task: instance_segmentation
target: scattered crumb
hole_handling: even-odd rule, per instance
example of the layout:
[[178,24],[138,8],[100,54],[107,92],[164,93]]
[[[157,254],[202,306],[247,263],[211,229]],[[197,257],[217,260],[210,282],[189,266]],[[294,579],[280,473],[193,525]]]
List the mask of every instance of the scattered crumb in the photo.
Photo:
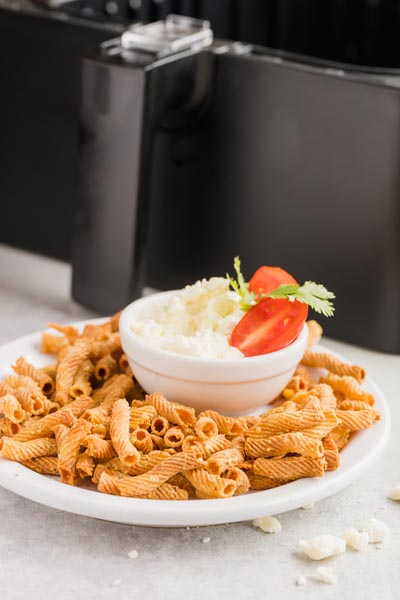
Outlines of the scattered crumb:
[[385,505],[383,505],[379,508],[382,510],[387,510],[387,506]]
[[389,494],[389,498],[393,500],[398,501],[400,500],[400,483],[393,488]]
[[299,518],[303,518],[303,514],[301,513],[299,513]]
[[369,543],[378,543],[382,542],[387,538],[390,533],[390,531],[386,524],[372,517],[368,522],[363,525],[362,531],[368,532],[369,538]]
[[139,554],[137,550],[133,549],[135,550],[131,550],[128,554],[129,558],[134,559],[138,558]]
[[277,533],[281,531],[281,525],[277,518],[269,516],[264,517],[253,520],[253,526],[259,528],[263,531],[267,533]]
[[190,530],[190,527],[188,526],[185,528],[188,530]]
[[297,576],[296,585],[300,587],[306,585],[307,582],[305,577],[302,575]]
[[367,531],[360,532],[353,527],[342,533],[342,538],[345,540],[347,547],[353,550],[360,551],[364,550],[368,547],[369,541],[369,535]]
[[382,549],[382,545],[380,544],[376,544],[375,547],[375,549],[379,550]]
[[326,567],[322,566],[317,568],[314,575],[315,579],[328,584],[333,584],[337,582],[337,577],[332,568],[330,567]]
[[210,537],[206,537],[202,539],[202,543],[206,544],[209,543],[211,538]]
[[319,560],[345,552],[346,548],[346,542],[341,538],[329,534],[316,537],[312,539],[299,541],[299,550],[311,559],[314,560]]
[[363,502],[362,499],[356,499],[357,504],[358,503],[362,503]]
[[307,510],[313,508],[315,504],[313,502],[308,504],[307,504],[301,507],[303,510]]
[[115,579],[110,585],[114,587],[120,585],[122,582],[122,580],[120,579]]

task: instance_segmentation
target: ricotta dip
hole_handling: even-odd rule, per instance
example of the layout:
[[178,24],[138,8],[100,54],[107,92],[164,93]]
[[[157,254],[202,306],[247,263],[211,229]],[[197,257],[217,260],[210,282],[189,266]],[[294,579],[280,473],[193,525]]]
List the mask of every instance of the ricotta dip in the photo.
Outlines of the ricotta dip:
[[146,318],[136,320],[131,326],[132,331],[144,341],[153,346],[169,351],[203,358],[218,359],[231,359],[244,357],[240,350],[230,345],[229,340],[232,330],[244,315],[239,305],[240,297],[236,292],[230,290],[228,280],[219,276],[208,279],[204,279],[184,288],[168,299],[166,303],[154,304],[152,311]]

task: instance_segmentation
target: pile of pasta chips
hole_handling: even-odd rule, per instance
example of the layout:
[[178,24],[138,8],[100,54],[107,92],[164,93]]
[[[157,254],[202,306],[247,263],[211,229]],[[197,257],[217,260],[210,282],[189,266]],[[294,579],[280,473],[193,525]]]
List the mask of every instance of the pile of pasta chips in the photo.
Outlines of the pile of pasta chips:
[[309,346],[291,381],[267,411],[258,416],[228,417],[209,409],[197,415],[192,407],[168,401],[161,392],[147,396],[136,381],[120,344],[117,315],[102,325],[88,324],[80,333],[73,326],[49,325],[56,331],[42,333],[42,351],[56,357],[48,367],[36,368],[20,356],[13,366],[13,372],[0,381],[0,452],[3,457],[14,460],[39,473],[59,476],[62,482],[76,486],[92,480],[101,492],[123,496],[162,500],[225,498],[255,490],[267,490],[304,477],[322,477],[326,471],[337,469],[340,464],[340,452],[356,432],[371,427],[380,415],[375,409],[373,396],[361,387],[366,371],[361,367],[344,363],[330,354],[313,351],[313,345],[320,339],[321,329],[314,321],[309,322]]

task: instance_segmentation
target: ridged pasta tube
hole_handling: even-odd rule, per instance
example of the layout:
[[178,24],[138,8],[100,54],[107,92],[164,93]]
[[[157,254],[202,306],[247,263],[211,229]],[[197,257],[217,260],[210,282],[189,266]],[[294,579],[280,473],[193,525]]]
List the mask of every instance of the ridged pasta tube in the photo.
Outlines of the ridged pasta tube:
[[0,413],[1,413],[12,422],[18,424],[22,422],[25,418],[25,412],[22,407],[20,403],[17,399],[13,394],[8,393],[0,398]]
[[110,430],[111,440],[116,451],[123,464],[130,466],[136,463],[140,457],[138,450],[131,442],[129,436],[129,431],[130,409],[128,402],[124,399],[120,399],[114,402],[111,415]]
[[315,439],[311,437],[307,437],[303,432],[291,432],[289,433],[279,434],[267,438],[259,439],[247,438],[245,445],[246,454],[250,457],[267,457],[280,456],[289,453],[295,453],[310,457],[319,457],[323,456],[323,447],[321,439]]
[[119,494],[123,496],[138,497],[147,495],[176,474],[187,470],[196,468],[202,464],[196,457],[189,453],[185,453],[181,452],[174,455],[164,461],[146,473],[132,477],[126,476],[116,477],[103,472],[100,477],[99,486],[99,491],[118,490]]
[[339,376],[353,376],[360,384],[365,378],[365,370],[363,367],[356,365],[351,365],[342,361],[336,357],[329,353],[314,352],[310,350],[306,350],[300,362],[307,367],[314,368],[323,368]]
[[61,410],[50,414],[37,421],[33,421],[23,429],[13,438],[22,442],[32,440],[38,438],[44,438],[52,434],[55,427],[61,424],[71,427],[75,420],[75,418],[70,410]]
[[326,463],[326,470],[330,471],[334,470],[338,468],[340,464],[340,455],[336,444],[333,439],[331,434],[328,434],[323,440],[324,456]]
[[326,464],[324,457],[314,458],[300,456],[301,457],[286,457],[278,459],[269,458],[258,458],[254,461],[253,470],[256,475],[260,475],[268,477],[272,479],[285,480],[294,480],[305,477],[321,477],[324,473]]
[[23,357],[17,357],[16,363],[13,367],[13,370],[18,374],[30,377],[38,384],[43,393],[47,396],[51,394],[54,390],[54,382],[51,376],[40,370],[35,368],[32,364],[28,363]]
[[222,415],[216,411],[211,410],[207,410],[199,413],[199,418],[206,417],[211,418],[217,425],[219,433],[230,436],[242,435],[246,429],[246,423],[242,420],[233,418]]
[[74,381],[77,372],[80,367],[89,357],[90,351],[91,350],[90,343],[86,340],[80,339],[75,342],[74,346],[69,347],[64,358],[60,362],[57,370],[56,385],[56,390],[55,401],[60,403],[62,406],[68,403],[70,397],[69,393]]
[[234,448],[229,448],[216,453],[209,457],[206,464],[206,468],[209,473],[216,475],[221,475],[225,471],[230,468],[236,466],[244,460],[244,453],[240,449]]
[[183,472],[185,476],[195,488],[197,497],[205,499],[218,498],[225,498],[233,496],[237,488],[237,483],[236,481],[223,478],[217,475],[211,474],[202,468],[195,469]]
[[38,473],[48,475],[59,475],[58,461],[58,457],[47,456],[43,456],[22,461],[22,464],[28,468]]
[[15,460],[19,462],[38,457],[43,456],[55,455],[57,451],[56,443],[54,439],[47,438],[43,438],[22,442],[18,441],[13,438],[2,437],[0,440],[0,452],[4,458]]
[[375,402],[374,396],[370,393],[361,388],[357,380],[350,376],[346,376],[340,377],[331,373],[327,377],[321,378],[320,382],[330,385],[334,391],[343,392],[349,399],[367,402],[369,405],[373,406]]
[[146,402],[155,407],[159,415],[163,416],[171,422],[182,427],[194,426],[195,422],[195,413],[193,408],[176,403],[169,402],[161,393],[156,393],[146,396]]

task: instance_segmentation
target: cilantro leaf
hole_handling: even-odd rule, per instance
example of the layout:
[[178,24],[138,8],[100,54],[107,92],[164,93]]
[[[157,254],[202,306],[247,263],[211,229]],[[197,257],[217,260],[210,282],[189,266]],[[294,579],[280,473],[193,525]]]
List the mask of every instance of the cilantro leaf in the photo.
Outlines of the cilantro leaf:
[[297,300],[310,306],[314,311],[327,317],[333,316],[335,310],[331,300],[335,298],[334,294],[326,289],[323,285],[311,281],[307,281],[301,286],[294,284],[282,285],[265,296],[273,298],[286,298],[292,301]]

